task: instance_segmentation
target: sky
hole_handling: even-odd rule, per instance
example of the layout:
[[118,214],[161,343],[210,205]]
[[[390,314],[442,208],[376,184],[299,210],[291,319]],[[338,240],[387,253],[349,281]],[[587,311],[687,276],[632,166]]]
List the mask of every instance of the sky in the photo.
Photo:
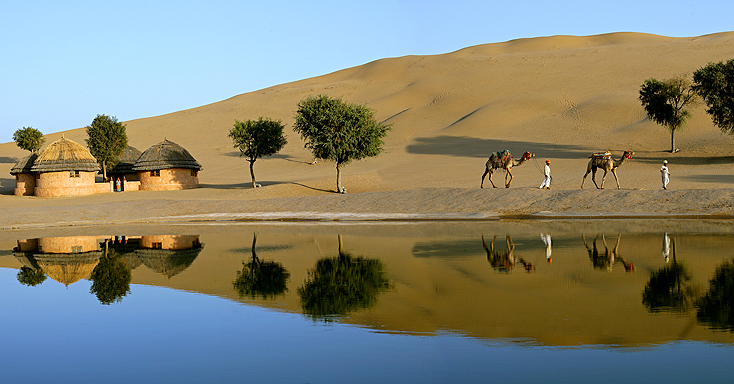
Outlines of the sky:
[[447,53],[475,45],[544,36],[563,35],[584,36],[615,32],[638,32],[677,37],[690,37],[734,30],[734,3],[730,0],[670,1],[564,1],[432,1],[375,0],[367,2],[299,0],[295,1],[167,1],[65,1],[7,0],[0,3],[0,142],[11,142],[13,131],[31,126],[46,134],[85,127],[99,114],[115,116],[121,121],[156,116],[217,102],[236,95],[325,74],[390,57]]

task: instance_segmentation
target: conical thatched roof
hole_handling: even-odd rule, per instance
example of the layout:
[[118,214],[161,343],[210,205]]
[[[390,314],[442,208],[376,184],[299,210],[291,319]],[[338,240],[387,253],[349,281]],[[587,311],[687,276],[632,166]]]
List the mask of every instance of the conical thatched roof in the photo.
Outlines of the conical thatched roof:
[[49,145],[40,152],[31,169],[32,172],[46,172],[69,171],[75,170],[80,171],[98,171],[100,168],[95,158],[91,155],[90,151],[81,145],[69,139],[63,137]]
[[109,173],[119,174],[124,173],[133,173],[133,167],[136,162],[142,153],[137,149],[129,145],[121,156],[118,162],[115,167],[110,170],[109,169]]
[[133,171],[146,171],[176,168],[186,168],[193,169],[198,171],[203,167],[194,159],[186,149],[166,139],[164,141],[154,145],[142,153],[133,167]]
[[11,169],[10,174],[13,175],[24,173],[30,173],[33,165],[38,156],[38,153],[33,153],[23,158],[14,165]]
[[99,262],[102,252],[90,252],[79,254],[35,254],[34,256],[40,267],[48,277],[67,286],[76,282],[89,276]]

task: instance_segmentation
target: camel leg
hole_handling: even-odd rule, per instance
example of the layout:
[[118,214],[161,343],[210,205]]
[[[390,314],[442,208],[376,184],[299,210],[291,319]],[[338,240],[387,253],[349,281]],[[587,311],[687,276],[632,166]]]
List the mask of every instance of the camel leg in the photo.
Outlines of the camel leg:
[[581,189],[583,189],[586,177],[587,177],[590,172],[590,168],[589,170],[588,168],[584,176],[583,177],[581,187]]
[[493,177],[492,179],[493,173],[493,172],[491,169],[489,172],[489,176],[488,178],[493,187],[493,188],[497,188],[496,186],[493,182]]
[[[596,188],[598,189],[600,188],[596,181],[595,182],[595,177],[597,169],[596,168],[592,168],[592,181],[593,181]],[[603,182],[602,185],[603,187]]]
[[[481,181],[480,188],[483,188],[483,184],[485,177],[488,173],[490,173],[489,169],[487,168],[486,168],[484,173],[483,173]],[[491,180],[491,177],[490,178]]]
[[604,182],[608,172],[605,168],[604,170],[604,174],[602,178],[601,185],[600,189],[603,189]]
[[615,178],[615,180],[617,184],[618,189],[621,189],[619,183],[618,178],[616,173],[616,169],[613,168],[611,171]]
[[[508,168],[506,172],[505,180],[506,182],[506,188],[509,188],[510,186],[510,184],[513,178],[513,176],[509,168]],[[509,177],[509,182],[508,180]]]

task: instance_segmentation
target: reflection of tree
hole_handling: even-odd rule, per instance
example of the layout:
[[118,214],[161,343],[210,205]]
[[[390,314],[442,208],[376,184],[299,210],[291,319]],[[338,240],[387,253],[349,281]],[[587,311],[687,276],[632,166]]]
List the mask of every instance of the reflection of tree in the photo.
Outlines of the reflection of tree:
[[390,288],[390,282],[386,276],[382,262],[378,259],[371,259],[360,256],[353,256],[343,250],[341,236],[339,236],[339,253],[337,257],[325,258],[318,260],[315,268],[309,271],[309,276],[302,287],[297,288],[304,313],[313,317],[321,317],[331,315],[345,315],[352,311],[373,307],[377,301],[378,294]]
[[106,241],[104,255],[100,260],[91,273],[90,278],[92,282],[89,292],[95,294],[100,303],[107,305],[121,301],[124,296],[130,293],[131,272],[120,255],[113,250],[108,250],[108,244]]
[[716,269],[714,277],[710,281],[709,291],[697,302],[697,320],[717,328],[734,330],[734,260],[730,261],[726,261]]
[[36,286],[42,283],[46,280],[46,276],[42,270],[23,266],[20,270],[17,275],[17,280],[22,284],[29,286]]
[[241,298],[245,296],[252,298],[261,297],[265,299],[272,298],[283,294],[287,289],[286,284],[290,274],[280,263],[271,261],[262,261],[257,257],[255,249],[256,241],[256,234],[254,234],[252,245],[252,260],[247,263],[243,263],[243,269],[237,272],[237,277],[233,282],[233,286]]
[[597,245],[598,235],[593,241],[593,250],[588,244],[583,233],[582,235],[582,239],[589,255],[589,257],[595,269],[606,270],[611,271],[614,264],[619,260],[622,264],[627,272],[634,272],[634,267],[632,263],[628,263],[623,257],[619,256],[618,251],[621,236],[621,232],[617,238],[615,246],[610,250],[606,241],[604,233],[601,237],[604,248],[603,254],[599,249]]
[[684,264],[677,262],[675,247],[675,242],[673,242],[672,250],[673,262],[655,272],[652,272],[643,292],[643,297],[642,302],[651,312],[668,311],[686,312],[690,307],[696,295],[694,287],[690,284],[691,276]]
[[[514,243],[509,235],[506,236],[506,241],[507,251],[499,251],[494,249],[494,242],[496,239],[496,234],[488,247],[483,236],[482,237],[482,243],[487,255],[487,260],[495,270],[504,273],[510,273],[516,264],[514,252],[515,247]],[[517,259],[528,273],[535,270],[534,265],[522,258]]]

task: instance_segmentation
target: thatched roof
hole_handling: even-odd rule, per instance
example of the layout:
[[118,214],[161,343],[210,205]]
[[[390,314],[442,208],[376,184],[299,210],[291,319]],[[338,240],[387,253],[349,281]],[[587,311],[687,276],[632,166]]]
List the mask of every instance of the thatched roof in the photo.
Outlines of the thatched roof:
[[13,175],[24,173],[31,173],[31,169],[34,164],[35,160],[37,159],[38,155],[37,153],[33,153],[23,158],[14,165],[11,169],[10,174]]
[[166,139],[164,141],[154,145],[142,153],[133,167],[133,171],[148,171],[175,168],[186,168],[193,169],[198,171],[203,167],[194,159],[186,149]]
[[49,145],[40,152],[31,169],[32,172],[38,172],[77,171],[98,171],[100,168],[95,158],[91,155],[90,151],[81,145],[69,139],[63,137]]
[[108,171],[108,173],[118,174],[129,173],[134,173],[133,168],[134,165],[142,153],[137,149],[129,145],[121,156],[117,164],[113,168]]
[[194,248],[182,250],[143,249],[136,250],[137,256],[147,267],[156,272],[165,275],[170,278],[187,269],[197,257],[203,248],[203,244]]
[[34,257],[43,271],[50,278],[67,286],[76,282],[89,276],[94,269],[103,253],[98,251],[78,254],[35,254]]

